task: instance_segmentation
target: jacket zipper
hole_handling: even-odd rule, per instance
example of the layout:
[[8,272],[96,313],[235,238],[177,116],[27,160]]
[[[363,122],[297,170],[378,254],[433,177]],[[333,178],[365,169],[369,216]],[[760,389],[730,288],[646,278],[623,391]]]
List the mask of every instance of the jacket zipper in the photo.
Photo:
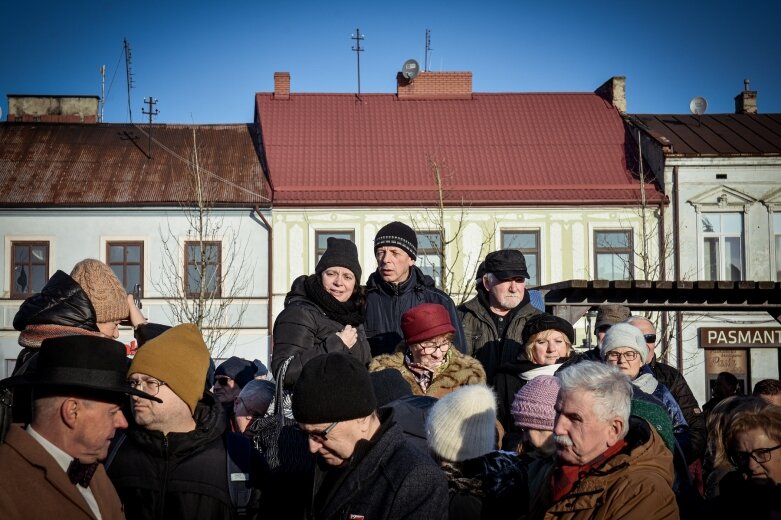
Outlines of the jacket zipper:
[[167,483],[169,468],[169,455],[168,451],[169,445],[167,436],[164,436],[162,445],[163,449],[164,467],[163,476],[160,493],[160,503],[158,515],[158,519],[164,519],[166,493],[167,491]]

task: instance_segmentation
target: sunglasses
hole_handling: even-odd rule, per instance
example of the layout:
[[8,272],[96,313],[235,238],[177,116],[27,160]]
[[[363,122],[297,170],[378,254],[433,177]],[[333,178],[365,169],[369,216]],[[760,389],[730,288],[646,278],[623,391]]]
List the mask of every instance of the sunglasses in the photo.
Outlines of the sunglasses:
[[215,378],[215,384],[218,384],[222,386],[227,386],[231,378],[227,377],[219,377]]
[[657,339],[657,335],[655,334],[644,334],[643,336],[647,344],[648,343],[655,343]]

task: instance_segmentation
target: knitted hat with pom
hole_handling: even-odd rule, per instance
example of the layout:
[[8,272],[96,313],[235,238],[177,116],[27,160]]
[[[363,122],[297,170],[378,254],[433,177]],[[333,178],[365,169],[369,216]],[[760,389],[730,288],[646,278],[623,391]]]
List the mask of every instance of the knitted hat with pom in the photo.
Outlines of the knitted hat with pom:
[[426,427],[428,438],[428,444],[432,452],[442,459],[449,462],[459,462],[479,457],[495,450],[497,441],[496,420],[496,402],[494,394],[488,386],[481,384],[474,384],[461,387],[441,398],[431,409],[427,418]]

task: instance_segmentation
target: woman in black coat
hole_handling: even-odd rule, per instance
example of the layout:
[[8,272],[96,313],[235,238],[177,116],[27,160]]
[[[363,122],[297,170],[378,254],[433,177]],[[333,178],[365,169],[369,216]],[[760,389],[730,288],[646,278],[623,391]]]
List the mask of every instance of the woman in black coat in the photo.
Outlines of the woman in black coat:
[[329,237],[327,249],[316,266],[315,274],[300,276],[294,281],[285,301],[285,307],[275,321],[273,334],[274,346],[271,364],[275,376],[286,359],[293,357],[287,368],[283,384],[288,389],[292,389],[304,364],[317,355],[338,351],[344,352],[358,359],[363,364],[367,366],[371,359],[371,353],[364,329],[364,307],[362,289],[360,285],[361,269],[355,244],[348,240]]

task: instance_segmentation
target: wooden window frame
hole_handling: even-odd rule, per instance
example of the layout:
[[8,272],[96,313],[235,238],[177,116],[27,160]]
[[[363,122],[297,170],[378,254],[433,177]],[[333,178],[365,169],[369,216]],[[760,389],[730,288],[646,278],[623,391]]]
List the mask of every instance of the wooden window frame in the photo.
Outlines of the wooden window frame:
[[[140,248],[139,269],[139,281],[142,298],[144,294],[144,241],[106,241],[106,264],[110,267],[115,265],[122,266],[123,275],[120,279],[120,282],[124,284],[127,277],[127,265],[137,265],[134,263],[128,263],[126,251],[122,263],[112,262],[110,253],[111,247],[120,247],[137,246]],[[129,294],[133,291],[133,288],[129,288],[125,285],[126,290]]]
[[194,298],[199,297],[200,292],[190,292],[189,273],[189,265],[195,265],[195,262],[191,262],[189,255],[190,246],[197,246],[208,247],[213,245],[217,245],[217,261],[215,265],[217,266],[216,275],[216,290],[212,293],[207,291],[209,298],[221,298],[222,280],[222,242],[218,240],[210,240],[208,241],[185,241],[184,246],[184,293],[187,298]]
[[[594,270],[594,279],[598,279],[599,267],[598,259],[600,254],[609,254],[614,255],[627,254],[629,264],[627,269],[628,277],[626,280],[632,280],[634,277],[634,236],[633,229],[629,228],[623,228],[619,229],[594,229],[593,234],[593,248]],[[618,249],[610,247],[599,247],[598,236],[600,233],[611,234],[617,234],[621,233],[628,236],[628,244],[627,248]]]
[[[504,229],[500,230],[500,240],[502,249],[515,249],[523,253],[525,258],[529,254],[534,254],[536,259],[536,267],[537,281],[526,280],[532,288],[543,284],[542,283],[541,269],[542,263],[541,257],[540,229],[522,229]],[[533,250],[529,248],[510,248],[505,246],[505,235],[509,235],[511,234],[531,234],[535,235],[536,248]]]
[[[442,273],[445,269],[445,262],[444,239],[442,231],[438,230],[415,230],[418,245],[416,259],[416,265],[422,269],[420,258],[426,256],[438,256],[440,262],[439,269],[440,275],[438,281],[434,275],[435,286],[439,289],[444,290],[442,286]],[[439,238],[439,248],[424,248],[420,246],[420,235],[437,235]],[[436,274],[435,270],[432,274]]]
[[[16,248],[21,246],[31,248],[37,246],[46,246],[46,257],[43,264],[45,267],[45,278],[48,282],[50,270],[49,268],[50,256],[50,242],[38,240],[20,240],[18,241],[11,241],[10,283],[10,297],[13,299],[24,299],[36,293],[32,288],[27,292],[18,292],[15,290],[16,280]],[[30,274],[33,263],[31,254],[30,253],[28,262],[25,266]]]

